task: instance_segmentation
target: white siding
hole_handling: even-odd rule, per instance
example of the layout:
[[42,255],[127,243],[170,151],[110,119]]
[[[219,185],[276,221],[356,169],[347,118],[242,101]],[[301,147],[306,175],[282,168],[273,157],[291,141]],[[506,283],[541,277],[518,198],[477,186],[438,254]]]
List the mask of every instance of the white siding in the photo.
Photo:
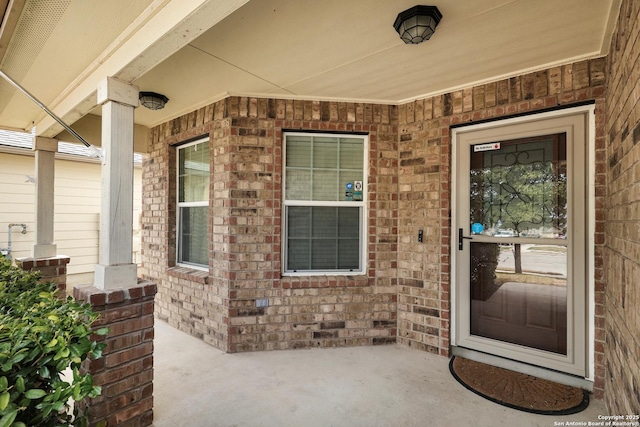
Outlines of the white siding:
[[6,248],[8,239],[8,223],[25,223],[27,227],[27,234],[21,234],[21,227],[12,228],[12,239],[13,257],[29,257],[34,240],[35,207],[35,184],[27,182],[27,175],[34,176],[34,157],[0,153],[0,248]]
[[[98,263],[100,195],[101,180],[99,163],[56,159],[55,170],[54,242],[57,246],[57,253],[71,257],[68,267],[68,284],[91,283],[95,264]],[[27,182],[27,175],[34,176],[34,158],[28,149],[28,154],[24,155],[12,154],[0,152],[0,248],[7,248],[7,228],[9,223],[25,223],[27,227],[27,234],[21,234],[21,227],[15,227],[12,231],[12,258],[29,257],[34,243],[35,211],[35,184]],[[141,169],[137,166],[134,170],[134,221],[133,262],[140,262],[140,235],[139,231],[141,203]]]

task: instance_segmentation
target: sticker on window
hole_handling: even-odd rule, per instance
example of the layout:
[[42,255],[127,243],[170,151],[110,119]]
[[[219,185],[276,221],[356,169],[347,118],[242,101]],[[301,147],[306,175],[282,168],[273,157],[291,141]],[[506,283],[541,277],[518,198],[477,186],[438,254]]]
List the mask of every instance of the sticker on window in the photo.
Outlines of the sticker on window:
[[491,143],[474,145],[473,148],[474,152],[478,152],[496,150],[500,150],[501,146],[500,142],[494,142],[496,143]]
[[353,200],[358,201],[362,201],[363,199],[362,191],[363,189],[363,185],[362,181],[355,181],[354,183],[354,187]]
[[346,185],[345,200],[348,201],[352,201],[353,199],[353,183],[351,182],[347,182]]

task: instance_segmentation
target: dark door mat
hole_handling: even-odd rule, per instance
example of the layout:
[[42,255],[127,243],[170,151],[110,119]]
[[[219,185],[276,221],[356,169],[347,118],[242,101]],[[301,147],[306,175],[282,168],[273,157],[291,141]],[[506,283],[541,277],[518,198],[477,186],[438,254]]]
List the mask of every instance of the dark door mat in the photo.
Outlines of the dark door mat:
[[454,378],[468,389],[481,396],[496,403],[515,409],[538,414],[549,415],[565,415],[577,413],[587,408],[589,404],[589,397],[588,392],[579,388],[560,384],[528,375],[485,364],[460,357],[453,357],[450,362],[449,368]]

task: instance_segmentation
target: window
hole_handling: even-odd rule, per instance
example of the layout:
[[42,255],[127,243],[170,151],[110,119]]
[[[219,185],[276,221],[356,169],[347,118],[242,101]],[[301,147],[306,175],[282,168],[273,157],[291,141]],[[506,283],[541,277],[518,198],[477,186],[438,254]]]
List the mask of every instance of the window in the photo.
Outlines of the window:
[[178,147],[178,203],[177,226],[178,233],[177,240],[177,263],[185,265],[208,268],[208,225],[210,172],[209,145],[208,139],[203,139]]
[[285,133],[284,225],[283,229],[285,234],[283,249],[284,273],[297,274],[351,274],[364,272],[364,236],[366,197],[364,185],[366,178],[365,172],[367,137],[359,135],[344,135]]

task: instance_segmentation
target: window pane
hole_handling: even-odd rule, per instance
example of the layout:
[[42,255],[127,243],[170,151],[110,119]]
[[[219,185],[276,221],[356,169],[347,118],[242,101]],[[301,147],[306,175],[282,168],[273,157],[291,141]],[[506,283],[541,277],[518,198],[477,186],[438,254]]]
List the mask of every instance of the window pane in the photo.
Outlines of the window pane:
[[316,270],[329,270],[337,268],[337,239],[314,239],[312,242],[312,246],[311,269]]
[[312,199],[318,201],[334,201],[338,200],[338,187],[336,171],[329,171],[315,170],[313,177],[313,188]]
[[338,235],[343,238],[347,237],[350,238],[358,238],[360,226],[359,209],[349,208],[342,208],[338,210]]
[[182,197],[181,202],[196,202],[206,200],[208,200],[209,182],[208,176],[203,176],[193,174],[195,175],[188,175],[181,177],[182,189]]
[[285,196],[286,200],[343,201],[345,197],[346,184],[350,182],[363,181],[364,161],[364,138],[348,138],[309,136],[286,136],[286,169]]
[[333,207],[313,207],[312,233],[312,237],[317,238],[329,237],[334,238],[337,236],[337,228],[338,224],[337,212],[337,208]]
[[337,169],[338,163],[338,143],[336,138],[315,138],[313,146],[313,168],[324,168]]
[[357,235],[355,238],[347,239],[340,239],[338,242],[338,269],[359,269],[359,240]]
[[502,142],[497,150],[472,152],[471,187],[471,224],[477,223],[483,226],[484,234],[500,237],[516,238],[521,237],[540,237],[565,239],[567,230],[567,166],[565,133],[560,134]]
[[287,269],[299,271],[312,270],[360,270],[360,207],[287,207],[287,214],[287,246],[288,250]]
[[470,330],[472,334],[492,339],[521,345],[560,354],[567,355],[567,247],[558,245],[515,244],[511,247],[494,243],[470,242],[471,306]]
[[288,207],[288,225],[287,230],[289,238],[307,238],[310,236],[311,224],[311,207]]
[[288,251],[287,264],[289,269],[294,270],[308,270],[310,267],[310,248],[311,212],[311,207],[289,207],[287,210],[288,219],[287,224],[288,246]]
[[340,147],[340,169],[351,169],[362,170],[363,166],[364,151],[363,140],[359,138],[341,138]]
[[304,240],[297,240],[289,240],[289,247],[287,265],[288,263],[288,269],[294,271],[305,271],[310,269],[310,250],[309,245],[310,241],[306,239]]
[[292,137],[287,137],[286,154],[286,163],[287,167],[311,168],[311,137],[290,136]]
[[179,211],[180,218],[179,231],[180,229],[179,257],[178,261],[191,264],[208,265],[208,206],[199,206],[197,207],[181,207]]
[[311,200],[311,170],[300,170],[287,168],[286,174],[286,184],[285,191],[287,200]]
[[207,201],[209,198],[209,177],[210,171],[209,160],[209,142],[207,141],[201,143],[178,149],[179,160],[178,165],[178,202],[190,202]]
[[360,242],[359,239],[360,229],[359,225],[360,221],[360,212],[356,209],[344,208],[338,210],[338,234],[340,238],[338,241],[338,269],[357,269],[359,265]]

